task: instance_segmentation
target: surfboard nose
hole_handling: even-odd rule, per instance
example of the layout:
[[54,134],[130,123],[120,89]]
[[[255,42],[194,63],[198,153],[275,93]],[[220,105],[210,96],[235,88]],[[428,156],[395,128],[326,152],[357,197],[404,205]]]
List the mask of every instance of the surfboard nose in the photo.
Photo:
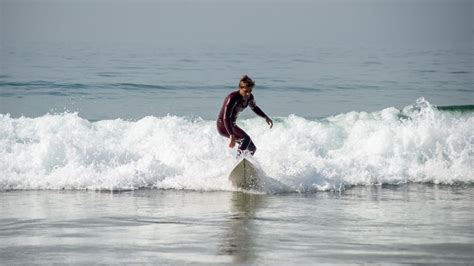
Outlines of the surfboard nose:
[[238,162],[232,169],[228,177],[229,179],[235,187],[246,190],[262,190],[261,181],[257,169],[250,161],[244,158]]

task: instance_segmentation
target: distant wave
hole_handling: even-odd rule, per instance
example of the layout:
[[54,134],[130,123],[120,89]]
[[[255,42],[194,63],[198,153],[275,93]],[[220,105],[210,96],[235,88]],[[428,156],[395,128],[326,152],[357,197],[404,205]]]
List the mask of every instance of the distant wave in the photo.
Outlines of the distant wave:
[[457,105],[455,106],[438,106],[435,108],[441,111],[462,112],[467,112],[465,113],[474,112],[474,105]]
[[95,88],[90,85],[77,83],[58,83],[46,81],[31,81],[29,82],[0,82],[0,97],[21,97],[27,95],[29,96],[34,95],[39,95],[62,96],[67,97],[73,95],[85,95],[89,93],[88,90]]
[[126,83],[118,83],[109,85],[118,88],[128,90],[140,90],[144,89],[163,90],[172,90],[175,88],[170,87],[155,85],[146,84]]
[[89,83],[91,84],[83,83],[62,83],[47,81],[43,81],[38,81],[16,82],[4,81],[0,81],[0,89],[5,89],[14,88],[17,95],[22,93],[16,89],[21,89],[29,93],[44,94],[50,94],[51,92],[59,89],[72,94],[82,94],[93,90],[94,92],[98,89],[105,90],[110,90],[119,89],[127,91],[143,91],[160,90],[175,91],[183,89],[193,90],[198,89],[218,89],[226,90],[236,88],[233,86],[225,86],[227,85],[219,86],[214,85],[212,86],[186,86],[149,84],[135,83]]
[[448,73],[452,74],[469,74],[472,72],[466,71],[453,71]]
[[[154,91],[168,91],[191,90],[200,90],[204,89],[209,90],[222,90],[237,89],[236,86],[228,85],[197,85],[193,86],[187,85],[146,84],[142,83],[69,83],[62,83],[47,81],[40,81],[14,82],[0,81],[0,89],[4,89],[15,88],[15,94],[22,94],[22,92],[17,89],[22,89],[24,93],[44,94],[53,95],[58,90],[62,90],[59,94],[63,93],[67,95],[70,94],[85,94],[89,92],[94,93],[98,90],[111,90],[118,89],[126,91],[141,91],[145,92]],[[313,87],[291,86],[267,86],[261,85],[257,87],[260,90],[285,91],[289,90],[303,92],[318,92],[324,89]],[[344,89],[357,89],[357,87],[348,87]]]
[[[145,117],[137,121],[128,121],[120,119],[91,122],[74,113],[49,114],[36,118],[13,118],[6,114],[0,114],[0,190],[35,189],[92,189],[121,190],[148,187],[165,189],[212,190],[233,190],[226,177],[235,160],[235,150],[227,148],[227,140],[217,134],[214,121],[173,116],[157,117]],[[258,148],[255,159],[267,175],[287,185],[289,192],[297,192],[343,189],[355,185],[416,183],[452,184],[473,184],[474,113],[471,106],[466,107],[470,111],[452,112],[452,109],[463,111],[465,107],[435,107],[421,98],[415,104],[400,110],[392,107],[373,113],[351,112],[320,119],[309,120],[295,115],[276,118],[274,128],[270,130],[260,118],[242,120],[238,122],[252,137]]]
[[78,89],[85,89],[90,87],[91,86],[87,84],[75,83],[61,83],[46,81],[39,81],[17,82],[1,82],[0,80],[0,88],[5,87],[21,87],[28,90],[28,89],[32,90],[40,88],[53,89],[61,88]]

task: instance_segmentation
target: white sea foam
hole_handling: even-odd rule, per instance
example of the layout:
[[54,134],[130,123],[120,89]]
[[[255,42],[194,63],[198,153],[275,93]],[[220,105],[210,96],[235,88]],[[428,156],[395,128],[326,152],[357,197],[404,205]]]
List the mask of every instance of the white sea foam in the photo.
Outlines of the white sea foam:
[[[0,115],[0,189],[102,189],[119,190],[152,187],[167,189],[213,190],[233,190],[226,177],[235,160],[235,150],[227,148],[227,140],[216,133],[215,121],[209,121],[172,116],[160,117],[146,117],[137,121],[109,120],[90,122],[73,113],[64,113],[33,118],[12,118],[8,115]],[[275,119],[275,126],[270,130],[261,118],[239,120],[238,124],[252,137],[258,149],[254,159],[268,176],[286,185],[289,191],[337,190],[351,185],[394,184],[409,182],[453,184],[474,183],[473,165],[474,113],[458,114],[438,111],[423,99],[419,99],[416,105],[400,110],[389,108],[374,113],[356,112],[345,113],[319,120],[310,120],[294,115]]]

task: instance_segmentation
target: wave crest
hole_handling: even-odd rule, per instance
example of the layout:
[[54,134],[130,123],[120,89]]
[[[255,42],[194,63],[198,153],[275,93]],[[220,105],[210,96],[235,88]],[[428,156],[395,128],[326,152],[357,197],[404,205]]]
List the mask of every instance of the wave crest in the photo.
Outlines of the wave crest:
[[[200,190],[232,190],[226,176],[235,161],[235,151],[227,148],[227,140],[217,134],[214,121],[173,116],[159,117],[146,117],[137,121],[107,120],[92,122],[79,117],[77,113],[49,114],[36,118],[13,118],[8,115],[0,115],[0,189],[95,189],[120,190],[147,187]],[[268,176],[278,180],[288,186],[290,191],[335,190],[354,185],[395,184],[411,182],[445,184],[472,183],[474,115],[470,113],[442,112],[420,97],[414,105],[403,109],[389,108],[373,113],[351,112],[317,120],[310,120],[294,115],[275,119],[274,129],[269,130],[263,120],[257,118],[237,121],[253,139],[258,148],[255,159]]]

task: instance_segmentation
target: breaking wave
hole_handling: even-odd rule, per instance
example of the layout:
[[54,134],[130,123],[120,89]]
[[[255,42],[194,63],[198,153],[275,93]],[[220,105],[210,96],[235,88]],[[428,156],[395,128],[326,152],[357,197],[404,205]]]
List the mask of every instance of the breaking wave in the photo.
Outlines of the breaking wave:
[[[42,189],[69,189],[124,190],[148,187],[163,189],[212,190],[234,190],[227,179],[227,174],[235,162],[235,150],[227,148],[227,141],[216,132],[215,121],[174,116],[156,117],[145,117],[137,121],[128,121],[120,119],[91,122],[75,113],[49,114],[35,118],[13,118],[8,114],[0,114],[0,190]],[[286,185],[287,192],[336,190],[356,185],[415,183],[456,184],[470,184],[474,182],[473,170],[474,112],[456,112],[439,110],[422,98],[413,105],[400,110],[392,107],[374,113],[350,112],[312,121],[296,115],[274,119],[274,127],[270,130],[261,118],[239,120],[238,124],[251,136],[258,148],[254,159],[266,175]]]

